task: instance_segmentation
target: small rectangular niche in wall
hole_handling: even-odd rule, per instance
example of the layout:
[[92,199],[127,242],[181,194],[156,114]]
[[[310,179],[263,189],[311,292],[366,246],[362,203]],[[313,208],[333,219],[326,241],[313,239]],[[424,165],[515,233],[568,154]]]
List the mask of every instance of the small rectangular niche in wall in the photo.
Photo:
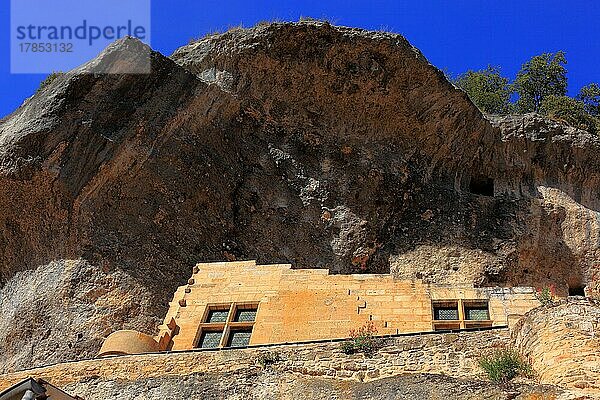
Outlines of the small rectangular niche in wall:
[[482,176],[472,176],[469,183],[469,192],[476,195],[492,197],[494,196],[494,179],[488,177]]
[[569,286],[568,291],[568,295],[571,296],[585,296],[585,286],[578,285],[576,286]]

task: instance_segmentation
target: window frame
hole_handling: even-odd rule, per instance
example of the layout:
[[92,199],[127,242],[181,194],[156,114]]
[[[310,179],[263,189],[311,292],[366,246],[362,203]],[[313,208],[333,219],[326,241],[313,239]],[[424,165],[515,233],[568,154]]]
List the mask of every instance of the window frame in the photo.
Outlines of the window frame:
[[[224,334],[224,329],[222,329],[206,327],[207,328],[203,328],[199,336],[197,347],[197,348],[208,349],[218,349],[220,346],[222,342]],[[207,333],[220,333],[220,337],[219,341],[215,347],[205,347],[201,346],[203,337],[205,337]]]
[[[233,307],[233,314],[232,321],[230,322],[237,323],[245,323],[252,322],[252,323],[256,322],[256,317],[258,313],[258,304],[250,303],[234,303]],[[239,321],[237,320],[238,314],[238,312],[242,312],[245,311],[254,311],[254,319],[251,321]]]
[[[433,300],[432,303],[432,309],[433,321],[437,321],[456,322],[460,320],[459,302],[456,300]],[[436,314],[436,310],[440,310],[441,309],[456,309],[456,319],[435,319]]]
[[[463,300],[464,316],[464,321],[490,321],[490,316],[489,303],[488,301],[474,300]],[[468,318],[468,309],[481,310],[485,309],[487,315],[487,319],[474,319]]]
[[[228,303],[224,303],[206,304],[194,342],[194,348],[205,349],[212,349],[229,348],[230,337],[232,332],[241,331],[250,331],[250,336],[249,343],[244,346],[236,346],[237,348],[249,346],[250,342],[259,311],[260,302],[232,302]],[[201,347],[202,338],[205,332],[217,331],[222,332],[221,338],[218,347],[214,348]],[[255,310],[255,317],[253,321],[235,321],[238,310]],[[222,322],[208,322],[212,311],[225,311],[226,309],[228,312],[226,320]]]
[[[492,315],[488,299],[432,299],[431,303],[432,321],[432,327],[434,331],[443,331],[463,329],[474,328],[485,328],[493,326],[493,322]],[[435,310],[441,306],[450,305],[456,304],[458,311],[458,319],[454,320],[435,320],[436,311]],[[467,309],[470,307],[482,307],[485,305],[487,312],[488,319],[484,320],[471,319],[467,319]]]
[[[202,324],[225,324],[229,319],[231,311],[231,307],[230,303],[225,303],[223,304],[212,304],[207,306],[203,315],[202,320]],[[227,311],[227,315],[224,321],[218,321],[210,322],[209,319],[211,315],[214,311]]]
[[[233,327],[229,329],[229,330],[225,344],[226,349],[227,348],[235,348],[246,347],[249,345],[252,333],[253,333],[253,327]],[[247,332],[251,333],[248,339],[248,344],[236,346],[232,346],[231,344],[233,337],[233,336],[237,332]]]

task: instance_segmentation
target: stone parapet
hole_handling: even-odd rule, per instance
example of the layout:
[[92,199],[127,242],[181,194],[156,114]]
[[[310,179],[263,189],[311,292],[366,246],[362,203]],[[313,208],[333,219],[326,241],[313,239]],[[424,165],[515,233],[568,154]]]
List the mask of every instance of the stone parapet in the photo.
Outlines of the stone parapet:
[[94,378],[127,381],[169,376],[185,376],[196,373],[222,373],[261,368],[265,361],[273,360],[272,368],[309,376],[318,376],[357,381],[367,381],[409,373],[444,374],[453,377],[472,377],[482,375],[476,363],[481,352],[509,343],[509,329],[492,329],[494,330],[448,333],[432,333],[383,338],[379,350],[370,358],[362,354],[346,355],[341,351],[341,342],[316,343],[312,344],[265,346],[215,351],[189,351],[119,356],[65,363],[8,374],[0,377],[0,390],[30,376],[41,378],[61,387]]

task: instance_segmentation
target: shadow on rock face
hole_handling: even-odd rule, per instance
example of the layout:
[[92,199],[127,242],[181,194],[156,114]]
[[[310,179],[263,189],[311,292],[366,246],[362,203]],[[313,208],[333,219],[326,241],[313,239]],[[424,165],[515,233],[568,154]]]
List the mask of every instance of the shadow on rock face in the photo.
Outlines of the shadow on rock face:
[[[123,305],[144,330],[162,317],[175,288],[186,281],[195,263],[254,258],[260,263],[290,263],[297,268],[329,268],[333,273],[392,272],[397,276],[434,282],[473,282],[477,284],[542,284],[576,280],[589,284],[599,244],[594,213],[581,205],[597,210],[598,140],[561,125],[540,122],[536,116],[487,120],[472,103],[400,35],[308,23],[294,23],[235,30],[183,46],[169,58],[152,51],[150,75],[89,74],[85,66],[61,76],[0,122],[0,282],[4,287],[22,270],[34,275],[38,268],[55,260],[80,259],[130,283],[147,307],[141,311]],[[137,45],[119,41],[90,64],[112,63],[120,52],[129,56]],[[562,190],[572,200],[538,194],[537,187]],[[126,318],[107,316],[107,325],[123,325]],[[74,353],[61,347],[55,357],[71,357]],[[579,215],[585,215],[586,226],[576,225]],[[51,330],[50,337],[58,342],[58,332]],[[91,354],[94,343],[80,353]]]

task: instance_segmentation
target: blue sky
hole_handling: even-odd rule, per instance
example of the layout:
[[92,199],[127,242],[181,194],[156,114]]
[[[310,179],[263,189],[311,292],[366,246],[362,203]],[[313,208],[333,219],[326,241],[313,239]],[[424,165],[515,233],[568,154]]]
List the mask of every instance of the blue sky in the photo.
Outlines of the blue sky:
[[[325,17],[340,25],[359,27],[369,29],[385,29],[402,34],[435,65],[456,74],[469,69],[478,69],[490,64],[501,66],[504,74],[512,78],[522,63],[532,56],[543,52],[566,51],[568,63],[569,92],[573,95],[584,85],[590,82],[600,82],[600,0],[543,0],[510,0],[404,1],[400,0],[342,1],[275,1],[153,0],[152,5],[152,47],[167,55],[193,37],[199,37],[208,32],[238,25],[251,26],[261,20],[297,20],[300,16]],[[8,0],[1,0],[0,12],[0,117],[10,113],[34,92],[44,75],[30,75],[10,74],[9,49],[10,10]]]

